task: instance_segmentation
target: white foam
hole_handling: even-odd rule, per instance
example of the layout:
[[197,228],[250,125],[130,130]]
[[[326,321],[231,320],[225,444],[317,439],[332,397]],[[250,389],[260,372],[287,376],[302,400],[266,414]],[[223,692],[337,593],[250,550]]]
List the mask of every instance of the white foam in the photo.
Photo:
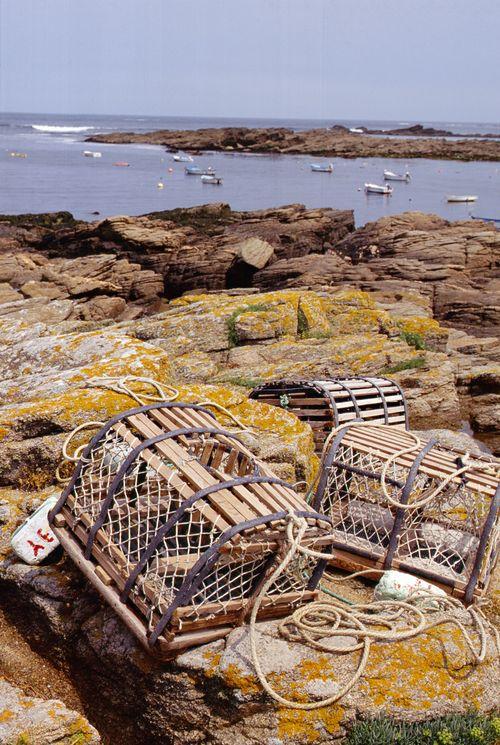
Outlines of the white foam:
[[62,133],[66,132],[68,133],[81,132],[96,129],[92,126],[68,126],[52,125],[32,124],[31,128],[41,132],[54,133]]

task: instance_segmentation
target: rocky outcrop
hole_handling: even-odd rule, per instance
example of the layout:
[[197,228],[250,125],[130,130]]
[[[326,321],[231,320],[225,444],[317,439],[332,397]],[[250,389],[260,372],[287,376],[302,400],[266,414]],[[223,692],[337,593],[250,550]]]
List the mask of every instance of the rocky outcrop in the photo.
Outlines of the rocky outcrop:
[[49,258],[40,251],[0,252],[0,318],[21,318],[25,323],[36,322],[58,323],[63,320],[111,320],[135,316],[157,307],[163,291],[162,277],[150,270],[144,270],[137,264],[111,254],[98,254],[71,259]]
[[353,212],[327,209],[307,210],[300,205],[247,213],[230,211],[227,205],[222,204],[154,214],[138,218],[122,217],[111,218],[85,228],[59,232],[44,241],[44,250],[52,256],[74,256],[82,253],[82,247],[88,252],[112,251],[134,263],[138,262],[144,270],[160,274],[164,280],[165,294],[171,298],[189,290],[203,288],[211,290],[250,285],[255,272],[272,261],[306,255],[310,253],[325,253],[354,228]]
[[[184,652],[174,661],[162,664],[145,653],[109,608],[102,604],[68,560],[57,567],[28,568],[5,561],[0,568],[0,586],[13,599],[12,621],[21,623],[33,645],[50,644],[52,656],[70,669],[94,724],[112,745],[191,745],[207,741],[216,745],[255,745],[278,742],[288,745],[340,743],[356,719],[384,716],[413,721],[453,713],[466,713],[472,708],[485,712],[494,711],[498,702],[498,673],[491,637],[487,642],[486,660],[482,665],[472,666],[465,641],[456,627],[442,626],[406,642],[372,644],[365,672],[357,685],[338,703],[312,711],[292,710],[275,703],[264,694],[256,678],[251,658],[248,627],[237,628],[225,639]],[[333,655],[279,637],[276,622],[258,623],[256,642],[264,672],[278,692],[301,701],[319,699],[335,693],[355,670],[357,654]],[[354,587],[342,588],[349,598],[361,601],[371,594],[358,581]]]
[[382,218],[354,231],[353,212],[329,209],[307,209],[300,205],[250,212],[235,212],[222,203],[133,217],[118,216],[91,224],[82,223],[55,229],[0,221],[8,234],[0,242],[0,315],[14,316],[21,309],[34,318],[43,306],[43,314],[90,320],[126,318],[156,310],[161,293],[170,299],[192,290],[216,290],[251,286],[259,289],[296,288],[351,287],[377,293],[393,304],[410,295],[429,305],[433,316],[449,325],[487,336],[498,333],[499,301],[498,269],[500,253],[500,235],[491,224],[470,221],[451,223],[437,216],[414,212]]
[[364,290],[382,292],[396,300],[409,291],[429,299],[434,317],[456,328],[473,329],[475,334],[498,335],[500,311],[500,289],[498,269],[500,261],[500,233],[489,224],[470,221],[451,223],[437,216],[414,212],[382,218],[351,233],[337,243],[324,257],[314,254],[289,260],[276,261],[255,273],[253,284],[262,288],[306,286],[314,288],[349,284]]
[[24,743],[36,743],[36,745],[75,745],[79,743],[87,745],[97,745],[102,742],[98,733],[80,713],[70,710],[60,700],[44,700],[24,695],[22,691],[0,678],[0,742],[4,745],[20,745]]
[[[59,550],[47,565],[34,568],[15,561],[9,550],[10,533],[51,494],[62,489],[55,479],[63,442],[76,425],[104,420],[136,404],[129,395],[113,390],[113,380],[131,376],[154,379],[181,401],[204,402],[226,427],[235,424],[222,407],[241,422],[243,442],[281,477],[292,483],[312,482],[318,466],[311,429],[288,411],[247,399],[249,389],[268,378],[380,373],[398,379],[406,394],[413,428],[459,427],[465,419],[493,443],[498,442],[498,341],[444,327],[432,317],[439,281],[488,282],[497,245],[489,230],[472,234],[459,224],[456,268],[433,256],[431,233],[444,242],[449,226],[433,218],[420,231],[432,271],[419,265],[414,215],[396,229],[384,224],[378,249],[365,252],[369,237],[352,232],[352,213],[291,207],[254,213],[235,213],[220,205],[135,218],[115,218],[90,225],[66,223],[53,229],[46,215],[41,224],[0,222],[7,232],[0,258],[0,598],[11,629],[17,629],[36,651],[69,676],[78,693],[75,704],[57,690],[34,689],[37,696],[64,700],[67,710],[53,701],[26,703],[26,720],[16,713],[27,697],[6,689],[11,704],[0,710],[0,733],[18,745],[23,731],[34,732],[32,742],[99,742],[94,730],[69,710],[80,709],[112,745],[209,742],[215,745],[302,744],[340,741],[356,718],[386,714],[409,720],[475,708],[489,712],[499,698],[490,648],[486,664],[474,669],[465,664],[467,651],[459,634],[441,630],[402,645],[374,646],[364,678],[338,705],[304,713],[274,705],[259,689],[249,662],[247,634],[238,628],[227,639],[183,654],[174,662],[162,664],[147,656]],[[354,664],[351,657],[334,658],[277,638],[275,624],[263,624],[257,633],[267,672],[282,692],[319,697],[339,686]],[[264,292],[255,287],[227,289],[231,283],[254,282],[279,265],[308,269],[286,283],[305,276],[316,291],[299,288]],[[418,269],[420,280],[381,280],[373,268],[396,266],[403,277],[406,251]],[[178,295],[183,288],[197,288],[157,308],[162,283]],[[366,600],[367,586],[355,580],[346,591]],[[1,648],[0,674],[12,667]],[[361,269],[372,292],[359,290]],[[36,660],[23,666],[41,676]],[[91,431],[84,430],[73,445],[84,443]],[[31,695],[27,675],[18,684]],[[47,720],[40,731],[38,713]],[[226,289],[205,289],[206,283]],[[54,731],[50,711],[56,712]]]
[[419,138],[400,139],[385,137],[376,137],[353,133],[336,128],[328,129],[324,128],[300,131],[284,128],[257,128],[231,127],[190,130],[163,130],[140,134],[119,132],[93,135],[87,141],[121,144],[130,143],[145,143],[165,146],[170,150],[196,151],[201,150],[293,154],[311,154],[332,157],[354,158],[359,157],[425,158],[463,160],[500,160],[500,143],[495,140],[469,139],[449,141],[441,138]]

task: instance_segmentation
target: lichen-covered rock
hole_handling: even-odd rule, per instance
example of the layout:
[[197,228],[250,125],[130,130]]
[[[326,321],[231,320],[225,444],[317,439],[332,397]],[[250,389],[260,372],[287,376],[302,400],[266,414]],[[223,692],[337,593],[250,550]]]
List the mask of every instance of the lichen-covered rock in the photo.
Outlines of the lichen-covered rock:
[[268,289],[275,287],[311,287],[316,289],[349,285],[378,293],[382,291],[399,303],[403,293],[413,292],[430,299],[434,317],[458,328],[473,329],[476,335],[498,334],[500,304],[497,269],[500,252],[500,236],[492,225],[468,221],[451,223],[437,216],[414,212],[408,212],[399,215],[383,217],[348,234],[324,256],[314,253],[296,258],[279,260],[258,271],[253,278],[253,285]]
[[44,700],[27,696],[19,689],[11,685],[4,679],[0,678],[0,742],[4,745],[76,745],[97,745],[102,742],[98,733],[81,714],[67,708],[60,700]]
[[[209,740],[216,745],[255,745],[280,741],[284,745],[303,745],[340,742],[356,718],[389,716],[410,721],[473,710],[493,712],[498,703],[498,670],[492,637],[488,636],[486,662],[477,666],[472,665],[469,649],[459,630],[451,625],[438,626],[426,634],[400,643],[372,643],[366,669],[358,683],[337,703],[311,711],[293,710],[271,700],[263,691],[257,679],[251,658],[248,627],[235,628],[226,639],[186,651],[170,663],[161,663],[147,655],[108,607],[97,611],[91,590],[86,595],[71,576],[77,573],[68,565],[63,573],[71,580],[60,587],[49,580],[47,566],[31,571],[40,578],[21,585],[16,567],[0,568],[0,584],[15,599],[17,614],[30,615],[29,637],[42,633],[52,640],[53,655],[70,663],[93,712],[93,720],[114,745],[176,743],[183,745]],[[275,621],[256,625],[257,648],[263,669],[272,686],[283,696],[300,701],[317,700],[336,693],[355,671],[360,653],[332,654],[281,638]],[[73,621],[71,636],[59,632]],[[57,612],[71,616],[62,623],[57,621]],[[56,607],[57,600],[66,601],[66,611]],[[53,593],[52,605],[47,604],[47,593]],[[466,616],[459,612],[457,618],[468,624]],[[121,728],[117,728],[116,714],[121,718]],[[475,646],[480,641],[472,631]]]

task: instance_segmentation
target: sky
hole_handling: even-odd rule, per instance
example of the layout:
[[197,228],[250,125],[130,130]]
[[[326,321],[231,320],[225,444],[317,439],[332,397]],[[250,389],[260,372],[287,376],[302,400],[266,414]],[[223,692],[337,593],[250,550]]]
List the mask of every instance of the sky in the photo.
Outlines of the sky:
[[179,116],[368,119],[487,122],[500,122],[500,0],[271,0],[0,0],[0,110],[6,112],[88,113]]

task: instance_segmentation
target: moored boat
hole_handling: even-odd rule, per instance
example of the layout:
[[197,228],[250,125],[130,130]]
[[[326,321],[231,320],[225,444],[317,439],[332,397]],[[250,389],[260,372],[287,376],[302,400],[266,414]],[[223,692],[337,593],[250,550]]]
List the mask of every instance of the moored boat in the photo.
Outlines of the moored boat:
[[176,162],[193,162],[193,159],[191,155],[188,155],[184,153],[180,153],[172,155],[172,160]]
[[16,152],[10,152],[10,156],[12,157],[19,158],[27,158],[27,154],[26,153]]
[[186,175],[207,176],[213,176],[214,172],[213,168],[209,167],[208,168],[204,168],[197,166],[186,166],[185,171]]
[[392,187],[388,185],[379,185],[371,183],[365,183],[364,188],[366,193],[370,193],[386,195],[391,195],[393,191]]
[[221,185],[223,182],[222,178],[218,177],[214,175],[202,175],[201,178],[202,183],[207,184],[212,184]]
[[82,154],[86,157],[98,158],[102,158],[102,153],[98,151],[94,151],[84,150]]
[[384,180],[389,181],[409,182],[411,178],[411,174],[407,171],[403,174],[398,174],[393,172],[389,170],[384,170],[383,174]]
[[471,215],[472,220],[476,220],[495,223],[500,225],[500,217],[496,218],[490,217],[484,217]]
[[474,202],[478,199],[477,195],[447,195],[447,201],[453,203],[459,203]]
[[124,167],[128,167],[131,165],[127,162],[123,161],[117,161],[112,164],[113,166]]
[[332,173],[333,171],[333,165],[334,164],[331,163],[327,164],[311,164],[311,169],[313,172],[317,172]]

